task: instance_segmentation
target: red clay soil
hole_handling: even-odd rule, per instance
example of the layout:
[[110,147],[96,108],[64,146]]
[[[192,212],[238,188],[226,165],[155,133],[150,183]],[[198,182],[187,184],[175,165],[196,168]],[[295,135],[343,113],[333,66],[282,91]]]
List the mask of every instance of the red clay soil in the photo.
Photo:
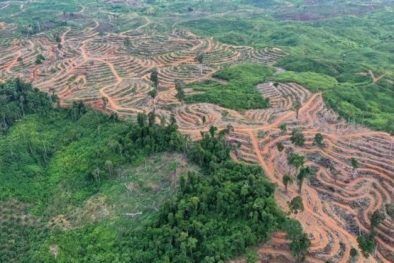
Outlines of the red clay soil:
[[[223,130],[230,124],[235,128],[228,136],[229,143],[237,146],[231,156],[237,161],[261,165],[269,179],[279,186],[276,195],[277,201],[284,211],[288,210],[287,202],[298,195],[296,185],[291,185],[286,194],[282,182],[282,177],[286,172],[295,175],[294,168],[288,166],[285,151],[279,152],[276,148],[276,142],[282,142],[286,148],[293,148],[295,152],[305,155],[307,159],[306,165],[313,166],[317,171],[314,179],[304,183],[302,194],[305,210],[295,216],[301,223],[311,239],[312,245],[307,262],[323,262],[328,259],[338,262],[348,262],[351,247],[358,247],[356,239],[359,232],[366,232],[370,223],[370,215],[377,209],[381,209],[385,203],[392,203],[394,196],[394,156],[390,156],[390,146],[394,139],[384,132],[376,132],[338,120],[338,116],[324,105],[321,94],[312,94],[300,85],[288,83],[274,87],[273,83],[267,83],[257,86],[264,97],[269,97],[273,107],[269,109],[239,112],[208,103],[197,103],[183,106],[175,97],[174,79],[183,79],[186,83],[210,78],[221,67],[243,61],[271,64],[286,54],[279,49],[271,48],[256,50],[250,47],[238,47],[222,44],[210,39],[202,39],[186,31],[157,33],[147,17],[146,23],[139,28],[118,34],[112,33],[102,37],[92,31],[100,24],[95,22],[81,33],[67,27],[60,33],[62,48],[58,49],[52,34],[42,34],[34,36],[28,41],[21,41],[18,47],[10,43],[0,50],[0,82],[18,76],[33,81],[34,85],[44,91],[56,90],[64,106],[75,100],[83,100],[93,107],[103,109],[103,97],[107,98],[106,112],[116,112],[122,117],[136,117],[137,112],[149,112],[155,108],[157,113],[167,119],[175,112],[180,131],[195,140],[200,137],[200,131],[207,131],[212,124]],[[357,262],[394,262],[394,231],[391,227],[391,219],[387,218],[379,228],[377,240],[378,246],[376,252],[367,260],[360,257]],[[272,262],[288,262],[292,260],[284,235],[279,233],[266,245],[259,250],[260,258]],[[154,87],[149,80],[150,71],[156,67],[160,76],[159,93],[154,102],[147,94]],[[306,146],[301,148],[292,146],[289,139],[293,128],[301,128],[306,138]],[[203,65],[203,75],[194,59],[200,49],[205,51],[207,63]],[[324,136],[325,147],[321,148],[311,145],[316,132]],[[297,120],[293,105],[297,99],[303,104]],[[325,164],[328,160],[339,173],[336,179]],[[350,164],[350,158],[358,159],[361,166],[354,171]],[[47,59],[40,65],[35,64],[37,54],[42,54]],[[124,41],[127,36],[132,41],[131,51],[124,47]],[[1,24],[2,31],[15,30],[12,25]],[[283,134],[278,127],[285,123],[289,130]],[[23,58],[23,63],[17,63],[19,57]],[[163,45],[168,49],[163,52]]]

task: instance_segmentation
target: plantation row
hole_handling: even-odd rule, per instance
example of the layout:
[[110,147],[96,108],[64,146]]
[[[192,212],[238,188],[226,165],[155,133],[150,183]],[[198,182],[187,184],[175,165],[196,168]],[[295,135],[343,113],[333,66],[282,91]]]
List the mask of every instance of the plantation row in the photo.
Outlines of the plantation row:
[[[108,34],[94,32],[97,28],[104,25],[97,21],[86,25],[85,30],[79,30],[71,26],[57,27],[32,36],[26,41],[19,41],[16,34],[13,41],[11,25],[3,24],[10,36],[2,41],[0,54],[2,58],[0,65],[1,79],[6,80],[17,76],[29,81],[42,90],[51,93],[57,94],[65,104],[70,104],[77,99],[100,106],[103,96],[108,98],[108,110],[121,113],[123,117],[127,111],[135,118],[138,111],[150,111],[154,104],[157,109],[166,110],[167,92],[171,93],[174,88],[175,80],[182,80],[188,83],[209,79],[218,69],[240,62],[245,63],[249,62],[266,63],[270,64],[287,53],[275,48],[267,48],[259,50],[247,47],[240,47],[222,44],[210,38],[202,39],[187,31],[175,30],[168,34],[164,32],[160,34],[149,23],[122,33],[114,33]],[[157,103],[149,102],[149,89],[144,83],[153,87],[148,77],[153,69],[157,69],[160,76],[160,82]],[[130,89],[136,92],[124,92],[123,83],[134,82]],[[171,104],[178,103],[173,98]],[[142,79],[147,81],[140,82],[136,79]]]

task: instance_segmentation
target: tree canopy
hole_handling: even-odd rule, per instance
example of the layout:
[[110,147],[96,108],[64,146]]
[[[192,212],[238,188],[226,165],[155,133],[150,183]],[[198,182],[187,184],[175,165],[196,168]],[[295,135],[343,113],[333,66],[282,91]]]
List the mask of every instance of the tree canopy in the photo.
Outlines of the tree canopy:
[[[32,204],[36,215],[48,221],[72,204],[81,206],[89,198],[112,186],[121,176],[123,167],[143,162],[150,155],[161,152],[174,153],[184,153],[190,162],[200,166],[201,174],[191,170],[180,175],[177,190],[152,213],[136,224],[132,221],[119,218],[108,224],[104,221],[95,222],[65,231],[61,229],[34,230],[21,225],[17,229],[21,229],[34,245],[24,249],[24,258],[36,262],[54,262],[54,257],[49,247],[57,243],[62,250],[57,259],[64,262],[214,262],[225,261],[247,252],[247,248],[268,240],[274,231],[289,231],[284,227],[290,220],[294,226],[289,234],[293,242],[302,240],[302,229],[299,223],[286,217],[276,204],[274,199],[275,185],[266,179],[261,167],[235,163],[230,158],[231,146],[226,143],[225,136],[233,130],[231,125],[221,130],[214,127],[203,133],[200,141],[193,142],[178,132],[175,116],[171,116],[168,124],[158,124],[156,113],[138,114],[136,121],[123,122],[114,114],[109,116],[93,111],[81,102],[74,102],[70,108],[54,108],[50,97],[27,84],[10,82],[0,85],[5,105],[16,110],[17,114],[3,110],[3,121],[7,126],[6,134],[0,137],[0,180],[3,190],[0,194],[0,200],[18,200]],[[11,263],[16,254],[6,252],[1,259]],[[294,255],[298,255],[301,247],[293,245]],[[9,244],[10,251],[19,251],[15,244]],[[59,209],[50,203],[57,199]],[[59,200],[70,202],[63,205]],[[66,189],[65,194],[58,189]]]
[[[0,83],[0,115],[1,127],[4,134],[17,120],[28,114],[37,113],[43,115],[47,114],[52,107],[52,104],[49,98],[50,95],[40,91],[36,88],[33,88],[31,84],[23,82],[19,78],[14,81],[9,81],[5,83]],[[57,100],[57,96],[52,96],[53,100]]]
[[303,145],[304,147],[305,139],[305,138],[301,130],[299,129],[293,129],[292,132],[292,134],[290,138],[291,142],[296,146],[302,147]]

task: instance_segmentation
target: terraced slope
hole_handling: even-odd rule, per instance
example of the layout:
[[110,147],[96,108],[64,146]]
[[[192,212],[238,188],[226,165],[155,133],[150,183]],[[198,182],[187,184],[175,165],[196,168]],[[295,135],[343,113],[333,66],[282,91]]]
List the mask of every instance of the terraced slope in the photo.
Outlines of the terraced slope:
[[[63,27],[35,35],[28,40],[22,41],[10,37],[7,41],[3,41],[0,53],[0,76],[2,81],[18,76],[28,81],[32,81],[34,85],[42,90],[55,93],[61,97],[63,104],[69,104],[74,100],[82,100],[101,108],[102,96],[108,99],[107,111],[135,117],[136,113],[142,110],[148,111],[152,109],[151,100],[142,98],[153,86],[149,78],[151,70],[157,68],[160,78],[158,99],[158,106],[177,103],[173,95],[175,79],[183,80],[187,83],[210,78],[216,71],[224,66],[242,62],[273,63],[286,53],[276,48],[272,49],[256,50],[250,47],[239,47],[219,43],[211,38],[203,39],[189,32],[180,30],[160,33],[149,29],[150,20],[146,17],[146,24],[134,29],[119,33],[112,33],[104,36],[94,31],[100,22],[92,23],[81,32],[77,32],[71,27]],[[2,24],[4,32],[12,36],[15,29],[13,25]],[[195,59],[200,52],[204,53],[204,61],[201,66]],[[38,55],[42,55],[45,59],[39,64],[35,63]],[[54,35],[59,35],[60,43],[56,42]],[[126,38],[130,45],[125,46]]]
[[[234,156],[237,160],[261,165],[271,180],[279,185],[282,191],[278,191],[277,199],[284,209],[288,209],[287,202],[299,194],[296,186],[291,186],[286,194],[282,181],[283,174],[294,172],[294,168],[288,165],[285,151],[279,152],[276,148],[277,142],[282,142],[285,148],[293,148],[296,153],[306,156],[307,160],[306,164],[316,169],[316,177],[304,187],[301,194],[304,201],[305,211],[296,216],[302,223],[312,242],[312,247],[308,258],[309,262],[324,262],[328,259],[332,259],[336,262],[348,262],[351,247],[359,247],[356,239],[360,232],[368,233],[372,212],[383,208],[385,203],[393,203],[394,165],[393,139],[386,133],[374,131],[342,121],[338,121],[338,116],[324,105],[320,92],[312,95],[304,88],[294,83],[280,84],[276,89],[272,83],[265,83],[258,88],[273,100],[273,108],[265,110],[254,110],[243,113],[232,112],[233,119],[224,120],[220,116],[218,107],[211,105],[211,110],[208,110],[208,105],[195,104],[192,111],[177,111],[178,120],[184,132],[198,138],[198,130],[202,129],[197,112],[204,112],[208,123],[225,127],[230,124],[235,128],[228,138],[229,142],[236,146]],[[393,262],[393,233],[391,219],[387,217],[378,231],[376,253],[367,260],[359,259],[359,262]],[[270,259],[274,262],[289,262],[291,258],[284,235],[279,233],[272,241],[272,245],[261,248],[259,252],[262,258]],[[301,128],[306,138],[306,147],[296,148],[290,143],[290,132],[283,133],[277,126],[285,123],[289,130]],[[326,147],[320,148],[313,145],[313,139],[316,133],[324,135]],[[303,105],[299,112],[298,120],[292,106],[296,100],[301,101]],[[357,158],[360,163],[359,169],[352,169],[350,158]],[[334,167],[337,173],[332,173],[329,167]],[[259,139],[261,133],[265,135]]]
[[[117,113],[124,118],[134,118],[138,112],[148,112],[155,109],[158,114],[168,120],[171,114],[175,114],[180,130],[195,140],[200,137],[200,131],[207,131],[212,124],[222,129],[231,125],[234,129],[228,136],[228,142],[235,146],[233,157],[241,162],[260,164],[272,181],[278,184],[282,191],[278,191],[277,198],[284,210],[288,209],[287,202],[298,195],[296,186],[290,186],[287,194],[284,190],[281,177],[293,169],[288,166],[285,152],[276,151],[276,143],[282,142],[287,149],[291,147],[298,153],[307,157],[307,164],[316,169],[316,177],[305,185],[301,194],[304,201],[305,211],[296,215],[313,242],[308,262],[323,262],[331,258],[336,262],[348,262],[350,249],[357,246],[356,236],[361,232],[367,232],[372,212],[394,202],[394,159],[393,138],[386,133],[378,132],[340,120],[336,114],[325,106],[320,93],[312,94],[305,88],[295,83],[264,83],[257,87],[264,97],[270,98],[272,107],[268,109],[256,109],[240,112],[207,103],[181,104],[175,96],[175,80],[180,79],[188,83],[211,78],[214,73],[223,67],[242,62],[251,62],[271,65],[287,53],[277,48],[255,49],[251,47],[223,44],[211,38],[204,39],[184,30],[175,29],[171,32],[160,32],[147,17],[140,20],[141,26],[119,33],[101,34],[97,31],[104,25],[94,19],[83,31],[66,26],[44,32],[22,40],[15,33],[16,25],[1,23],[0,56],[0,82],[17,76],[29,81],[42,90],[59,95],[64,106],[76,100],[82,100],[96,108]],[[387,217],[378,230],[376,253],[367,260],[360,258],[358,262],[394,262],[394,232],[391,219]],[[283,233],[278,233],[272,240],[271,244],[258,250],[262,259],[268,259],[272,262],[289,262],[291,257]],[[290,131],[300,127],[307,138],[305,147],[295,148],[290,142]],[[154,88],[149,78],[150,72],[154,68],[158,69],[160,80],[158,96],[153,99],[147,93]],[[311,144],[316,132],[324,135],[326,147],[319,148]],[[357,158],[361,164],[357,170],[351,169],[350,158]],[[199,52],[205,53],[203,65],[199,65],[195,58]],[[298,118],[293,106],[297,100],[302,104]],[[40,65],[35,62],[40,53],[46,58]],[[289,132],[284,133],[277,127],[286,123]],[[331,165],[338,171],[337,176],[330,172]],[[60,43],[56,42],[54,34],[60,35]],[[128,48],[124,43],[128,38],[131,42]],[[84,16],[85,7],[79,13]],[[379,77],[373,76],[375,82]]]

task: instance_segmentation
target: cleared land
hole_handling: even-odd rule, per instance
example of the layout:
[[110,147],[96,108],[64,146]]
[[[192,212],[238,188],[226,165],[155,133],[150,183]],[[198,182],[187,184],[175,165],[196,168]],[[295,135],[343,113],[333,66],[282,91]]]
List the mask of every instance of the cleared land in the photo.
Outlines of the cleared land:
[[[234,145],[233,157],[240,162],[260,164],[268,177],[282,189],[277,192],[277,200],[284,210],[288,209],[287,202],[298,195],[296,186],[290,186],[288,192],[283,191],[282,175],[294,172],[287,162],[285,151],[279,152],[276,148],[277,142],[282,142],[286,149],[292,147],[296,153],[306,156],[306,164],[316,168],[316,177],[308,181],[302,191],[305,211],[296,215],[311,239],[312,245],[308,258],[308,262],[324,262],[328,259],[338,262],[348,262],[351,247],[358,247],[356,239],[360,232],[368,232],[371,215],[374,211],[394,202],[394,160],[393,137],[384,132],[377,132],[344,120],[324,104],[321,93],[312,93],[302,85],[291,82],[282,82],[277,85],[273,82],[260,83],[257,88],[264,98],[270,98],[271,108],[239,111],[208,103],[183,104],[176,98],[175,79],[182,80],[188,83],[212,79],[213,75],[221,69],[239,63],[256,63],[271,65],[289,53],[278,47],[256,47],[225,44],[211,37],[201,37],[183,28],[164,30],[147,14],[127,22],[132,29],[115,32],[110,21],[120,19],[103,10],[101,21],[88,17],[93,8],[82,5],[72,18],[84,24],[84,29],[66,25],[35,34],[28,38],[16,33],[17,26],[12,23],[0,23],[0,81],[18,77],[31,82],[41,90],[59,95],[62,105],[68,105],[77,100],[110,113],[116,113],[123,118],[135,118],[137,113],[154,111],[167,120],[174,114],[181,131],[195,140],[200,139],[200,131],[207,131],[212,124],[222,129],[230,125],[235,129],[228,136],[227,141]],[[360,257],[358,262],[394,262],[394,232],[391,219],[387,217],[378,229],[377,250],[367,261]],[[259,256],[272,262],[289,262],[291,256],[283,234],[279,233],[272,239],[271,244],[259,249]],[[294,148],[290,142],[290,130],[301,128],[306,138],[306,147]],[[302,14],[282,12],[280,17],[295,20],[314,20],[331,17],[331,14],[319,13],[319,17]],[[148,94],[154,88],[150,78],[151,71],[156,68],[159,74],[158,96],[152,99]],[[23,9],[23,3],[19,8],[3,2],[0,7],[16,17]],[[326,146],[321,148],[312,145],[313,138],[318,132],[323,135]],[[368,70],[363,76],[370,76],[374,85],[386,76]],[[352,170],[350,158],[358,158],[361,167]],[[201,66],[195,59],[199,53],[204,53],[204,62]],[[302,106],[297,119],[294,106],[297,100]],[[354,14],[362,14],[361,6],[356,4]],[[284,133],[278,127],[285,123],[289,131]],[[37,55],[41,55],[46,59],[37,64]],[[186,97],[199,91],[186,90]],[[337,174],[331,173],[329,167],[335,167]],[[129,1],[130,5],[138,5],[139,1]],[[309,1],[309,9],[313,8],[313,1]],[[64,18],[71,19],[70,15],[63,14]]]
[[[155,35],[149,34],[140,28],[130,32],[102,37],[95,33],[91,33],[92,27],[73,37],[71,28],[65,28],[61,35],[61,50],[54,40],[43,39],[41,33],[24,42],[15,39],[12,46],[1,51],[3,57],[1,63],[3,65],[2,80],[18,76],[33,83],[37,87],[44,91],[53,92],[59,96],[65,105],[76,100],[82,100],[88,103],[94,103],[96,107],[101,107],[103,97],[107,98],[109,103],[106,107],[107,112],[118,112],[121,116],[128,115],[134,115],[142,110],[149,111],[153,109],[153,101],[148,98],[148,92],[153,89],[152,84],[149,79],[151,69],[158,69],[160,81],[157,99],[158,109],[162,105],[178,103],[174,95],[174,79],[183,80],[187,83],[210,78],[217,70],[229,63],[246,62],[258,59],[262,62],[273,62],[285,53],[279,49],[273,49],[257,50],[246,47],[242,48],[218,43],[211,39],[201,39],[189,32],[181,32],[175,31],[167,35]],[[199,51],[205,53],[205,62],[200,68],[195,59]],[[42,64],[35,64],[36,56],[41,53],[45,58]],[[123,44],[126,38],[130,39],[132,48],[126,49]]]

